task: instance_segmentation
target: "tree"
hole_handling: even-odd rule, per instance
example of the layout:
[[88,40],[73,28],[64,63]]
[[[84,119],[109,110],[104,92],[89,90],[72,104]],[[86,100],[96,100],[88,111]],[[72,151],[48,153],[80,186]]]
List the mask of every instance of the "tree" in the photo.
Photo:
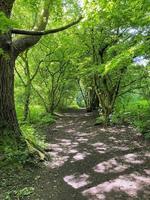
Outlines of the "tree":
[[[61,56],[58,56],[56,51],[55,51],[52,53],[56,55],[54,56],[55,55],[49,56],[49,57],[47,61],[45,60],[44,66],[39,70],[39,73],[42,79],[41,79],[44,84],[43,91],[46,90],[45,100],[46,98],[47,100],[48,101],[44,100],[45,103],[43,104],[46,105],[45,110],[46,108],[46,112],[53,114],[55,109],[58,107],[61,100],[62,99],[66,84],[65,81],[66,69],[69,63],[69,61],[65,61],[64,54],[62,54],[62,58],[58,58]],[[40,85],[42,86],[43,84],[41,83]],[[41,90],[40,94],[42,92]],[[45,97],[41,98],[44,99],[44,98]],[[59,53],[61,53],[60,51]]]
[[[143,49],[143,44],[144,40],[143,33],[148,35],[148,29],[149,20],[146,16],[149,12],[148,1],[144,1],[139,0],[131,1],[130,0],[126,1],[106,1],[100,0],[97,2],[89,2],[84,6],[86,6],[87,16],[89,16],[88,20],[84,23],[84,29],[81,29],[81,33],[76,35],[79,37],[80,44],[82,40],[82,51],[80,57],[79,67],[81,74],[85,74],[83,75],[82,80],[87,89],[90,88],[92,94],[97,96],[99,101],[99,108],[100,108],[106,124],[109,122],[110,115],[113,113],[115,106],[117,98],[125,91],[125,86],[128,84],[124,84],[124,80],[127,73],[128,69],[134,62],[134,58],[141,55],[145,55],[145,48]],[[134,81],[134,77],[132,77],[130,87]]]
[[[43,35],[55,33],[66,29],[78,23],[82,19],[80,18],[74,22],[62,27],[46,31],[44,31],[48,22],[49,14],[49,9],[51,5],[51,1],[45,0],[44,3],[44,8],[38,24],[34,27],[33,31],[29,31],[17,29],[9,28],[5,31],[1,30],[0,37],[0,47],[1,51],[0,58],[0,120],[1,138],[3,138],[4,133],[7,128],[16,141],[18,141],[18,146],[21,139],[21,133],[18,122],[15,109],[14,96],[14,74],[15,62],[18,56],[27,49],[30,48],[37,43]],[[8,20],[11,19],[11,15],[13,6],[16,0],[6,0],[0,2],[0,10],[3,14],[4,19]],[[12,38],[12,34],[21,34],[26,36],[21,37],[17,37],[14,41]]]
[[[23,69],[24,75],[23,77],[22,73],[17,69],[17,66],[15,66],[15,71],[20,79],[22,84],[24,88],[24,106],[23,121],[26,121],[28,119],[29,115],[29,109],[31,97],[32,91],[32,87],[33,87],[32,83],[36,77],[39,71],[40,67],[44,60],[42,59],[40,59],[37,63],[37,61],[33,54],[28,55],[29,53],[29,49],[27,49],[21,56],[20,54],[20,59],[18,59],[18,65],[22,67],[20,68]],[[34,61],[35,62],[31,64],[29,57],[30,55]],[[34,68],[34,69],[31,70],[31,66],[33,68],[33,65],[37,65]],[[46,56],[48,56],[47,54]]]

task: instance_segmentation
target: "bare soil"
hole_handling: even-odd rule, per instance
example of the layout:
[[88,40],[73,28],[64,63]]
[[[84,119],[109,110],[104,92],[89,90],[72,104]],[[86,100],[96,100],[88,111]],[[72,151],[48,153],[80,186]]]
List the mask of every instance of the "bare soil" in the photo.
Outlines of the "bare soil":
[[129,126],[111,127],[94,126],[95,118],[92,113],[88,113],[84,110],[74,111],[70,110],[58,119],[56,123],[44,129],[47,136],[48,147],[47,150],[51,157],[51,161],[46,161],[40,169],[36,167],[28,172],[28,176],[24,181],[20,180],[22,185],[27,186],[34,186],[35,190],[32,196],[23,199],[40,200],[150,200],[150,148],[149,143],[144,140],[136,130]]

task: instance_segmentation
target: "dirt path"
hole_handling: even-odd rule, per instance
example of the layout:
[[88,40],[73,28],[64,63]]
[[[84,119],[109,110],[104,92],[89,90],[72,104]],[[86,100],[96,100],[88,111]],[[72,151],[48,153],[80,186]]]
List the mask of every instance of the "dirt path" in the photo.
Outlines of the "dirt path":
[[131,127],[109,128],[105,129],[102,127],[94,126],[94,119],[92,115],[88,114],[84,111],[73,111],[75,112],[65,113],[63,117],[58,120],[56,124],[51,127],[47,130],[47,136],[49,144],[49,153],[51,156],[52,160],[46,163],[46,170],[41,170],[39,174],[39,182],[35,185],[37,192],[35,199],[46,200],[124,200],[132,200],[130,199],[146,200],[150,200],[150,162],[150,154],[148,144],[144,143]]

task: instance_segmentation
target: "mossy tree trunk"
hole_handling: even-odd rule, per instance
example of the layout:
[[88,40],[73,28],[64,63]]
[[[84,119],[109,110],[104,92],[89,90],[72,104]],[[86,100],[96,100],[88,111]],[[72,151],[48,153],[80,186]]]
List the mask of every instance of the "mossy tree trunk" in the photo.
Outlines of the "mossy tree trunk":
[[10,34],[2,34],[4,35],[0,35],[0,47],[2,50],[2,52],[0,56],[0,129],[1,131],[0,132],[3,136],[5,129],[11,130],[14,134],[15,132],[15,137],[19,138],[20,136],[20,131],[17,118],[15,109],[14,94],[14,75],[15,59],[13,54],[13,50],[11,44],[12,43],[11,36]]

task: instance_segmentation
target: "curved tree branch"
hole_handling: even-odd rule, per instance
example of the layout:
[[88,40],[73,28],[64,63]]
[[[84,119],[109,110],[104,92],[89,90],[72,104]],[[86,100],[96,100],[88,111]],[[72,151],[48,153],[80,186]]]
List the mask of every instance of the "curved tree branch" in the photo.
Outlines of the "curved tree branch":
[[41,36],[50,34],[59,32],[67,29],[75,25],[81,21],[82,17],[82,16],[77,19],[77,20],[66,25],[58,28],[44,31],[32,31],[32,30],[30,31],[17,29],[13,29],[12,28],[11,33],[16,34],[26,35],[37,36]]
[[[12,44],[14,51],[14,56],[17,57],[20,53],[25,51],[27,49],[35,45],[40,40],[41,36],[36,36],[26,35],[21,37],[20,37],[16,40],[14,40]],[[51,2],[50,0],[44,0],[44,6],[43,11],[40,18],[39,22],[37,23],[34,31],[41,31],[45,30],[46,26],[48,22],[49,16],[49,10]]]

